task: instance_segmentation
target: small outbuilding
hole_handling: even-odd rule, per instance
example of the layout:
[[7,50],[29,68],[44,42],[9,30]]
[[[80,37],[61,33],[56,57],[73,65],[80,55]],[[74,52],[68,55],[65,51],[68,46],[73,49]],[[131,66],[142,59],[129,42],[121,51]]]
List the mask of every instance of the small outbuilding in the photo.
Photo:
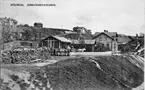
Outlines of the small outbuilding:
[[71,41],[64,37],[62,37],[55,35],[56,36],[50,35],[52,36],[47,37],[42,40],[41,39],[40,47],[49,47],[53,49],[66,49],[71,43]]
[[86,52],[94,52],[94,50],[96,42],[95,40],[81,40],[83,41],[79,40],[72,40],[72,43],[70,44],[72,44],[74,48],[78,49],[81,48],[85,48],[86,50]]

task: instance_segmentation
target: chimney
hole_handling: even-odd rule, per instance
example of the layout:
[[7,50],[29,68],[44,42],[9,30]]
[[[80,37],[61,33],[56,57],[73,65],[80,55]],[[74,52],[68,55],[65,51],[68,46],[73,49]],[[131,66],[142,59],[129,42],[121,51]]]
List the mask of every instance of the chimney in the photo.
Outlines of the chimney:
[[88,34],[92,34],[91,30],[87,30]]
[[43,24],[41,23],[39,23],[35,22],[34,25],[34,27],[41,28],[43,28]]
[[138,37],[138,34],[136,34],[136,37]]
[[108,32],[108,30],[104,30],[104,32]]
[[136,38],[138,39],[138,34],[136,34]]

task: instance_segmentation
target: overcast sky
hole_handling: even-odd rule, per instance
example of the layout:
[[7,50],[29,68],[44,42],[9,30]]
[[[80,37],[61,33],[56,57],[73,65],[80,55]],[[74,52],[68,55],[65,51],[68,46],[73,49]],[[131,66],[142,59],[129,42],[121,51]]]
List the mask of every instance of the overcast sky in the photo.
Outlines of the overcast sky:
[[[35,21],[36,22],[42,22],[44,26],[44,27],[53,28],[60,28],[71,29],[75,26],[83,26],[87,28],[88,29],[92,30],[93,33],[103,31],[104,29],[109,31],[112,32],[116,32],[124,34],[135,35],[136,33],[145,32],[145,27],[144,20],[145,22],[144,5],[145,5],[144,0],[0,0],[1,1],[0,10],[0,17],[10,17],[16,19],[19,23],[20,24],[26,24],[33,25]],[[33,4],[37,3],[42,4],[56,4],[56,6],[38,6],[28,7],[27,4],[29,3],[33,3]],[[11,6],[9,5],[13,3],[21,3],[25,5],[24,7],[16,6]]]

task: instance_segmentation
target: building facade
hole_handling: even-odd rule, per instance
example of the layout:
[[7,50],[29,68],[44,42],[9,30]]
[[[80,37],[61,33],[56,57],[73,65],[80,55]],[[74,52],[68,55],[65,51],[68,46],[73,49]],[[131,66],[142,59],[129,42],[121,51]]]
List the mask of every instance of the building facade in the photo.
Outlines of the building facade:
[[50,36],[43,39],[40,44],[40,47],[49,47],[53,49],[65,49],[70,45],[71,41],[63,37],[61,37],[56,35],[54,36]]
[[70,40],[72,41],[71,45],[76,49],[80,49],[85,48],[86,50],[84,51],[89,52],[94,52],[94,50],[96,42],[95,40],[81,40],[83,41],[79,40]]
[[[112,32],[112,33],[105,30],[103,31],[105,32],[98,32],[93,38],[96,42],[95,49],[102,48],[100,49],[104,49],[108,51],[112,50],[113,51],[117,51],[118,46],[117,39],[117,33],[116,32]],[[100,51],[105,51],[103,50],[102,50]]]

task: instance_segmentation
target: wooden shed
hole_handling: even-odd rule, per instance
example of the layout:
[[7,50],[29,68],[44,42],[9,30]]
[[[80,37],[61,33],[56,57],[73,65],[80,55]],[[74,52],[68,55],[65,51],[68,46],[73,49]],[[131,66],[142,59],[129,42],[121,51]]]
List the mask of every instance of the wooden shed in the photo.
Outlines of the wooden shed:
[[41,47],[46,47],[44,46],[49,47],[55,49],[60,48],[58,49],[63,48],[64,48],[64,49],[68,47],[68,45],[72,42],[66,38],[55,35],[56,36],[50,36],[43,39],[40,44]]

